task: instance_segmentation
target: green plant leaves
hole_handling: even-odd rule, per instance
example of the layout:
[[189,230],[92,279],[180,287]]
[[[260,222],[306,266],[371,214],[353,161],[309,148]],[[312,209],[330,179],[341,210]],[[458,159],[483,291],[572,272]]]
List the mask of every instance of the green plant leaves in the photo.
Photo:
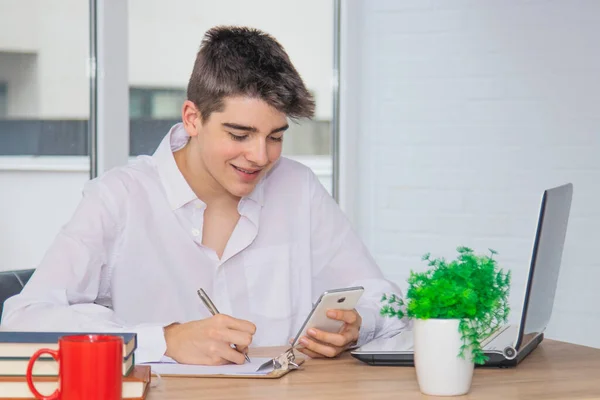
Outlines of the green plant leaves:
[[490,248],[490,255],[476,255],[471,248],[462,246],[457,248],[458,255],[455,260],[448,261],[443,258],[432,259],[429,253],[424,255],[422,259],[427,262],[430,268],[426,272],[416,273],[412,270],[408,280],[409,285],[406,296],[406,303],[395,295],[383,296],[382,301],[381,315],[399,318],[407,317],[423,319],[461,319],[460,330],[463,342],[459,356],[464,357],[465,351],[470,348],[474,363],[483,364],[487,359],[480,346],[480,341],[490,334],[496,327],[507,322],[510,309],[508,303],[511,276],[510,271],[505,272],[498,268],[496,260],[492,257],[498,253]]

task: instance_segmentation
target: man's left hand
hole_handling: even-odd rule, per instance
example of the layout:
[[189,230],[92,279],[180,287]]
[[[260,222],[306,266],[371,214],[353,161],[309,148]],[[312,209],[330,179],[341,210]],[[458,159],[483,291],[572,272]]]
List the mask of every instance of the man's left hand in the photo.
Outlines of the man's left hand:
[[356,310],[327,310],[327,316],[331,319],[333,319],[345,322],[339,333],[332,333],[312,328],[307,331],[308,336],[300,337],[300,346],[296,349],[312,358],[331,357],[335,357],[352,345],[356,343],[359,337],[359,330],[361,326],[362,320],[359,314]]

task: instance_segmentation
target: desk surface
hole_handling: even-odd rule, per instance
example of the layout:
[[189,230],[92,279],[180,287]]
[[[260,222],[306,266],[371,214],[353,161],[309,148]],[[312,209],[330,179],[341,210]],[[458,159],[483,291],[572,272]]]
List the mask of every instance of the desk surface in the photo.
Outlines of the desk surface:
[[[148,395],[148,400],[169,399],[228,399],[232,400],[251,399],[363,399],[382,399],[399,398],[403,400],[437,398],[420,394],[414,367],[375,367],[359,362],[346,353],[335,359],[309,359],[303,364],[304,370],[293,371],[280,379],[210,378],[188,378],[180,377],[162,378],[158,386],[151,389]],[[600,350],[546,339],[518,367],[507,369],[476,368],[470,393],[457,398],[474,399],[600,399]],[[267,348],[251,350],[250,355],[275,355],[281,348]]]

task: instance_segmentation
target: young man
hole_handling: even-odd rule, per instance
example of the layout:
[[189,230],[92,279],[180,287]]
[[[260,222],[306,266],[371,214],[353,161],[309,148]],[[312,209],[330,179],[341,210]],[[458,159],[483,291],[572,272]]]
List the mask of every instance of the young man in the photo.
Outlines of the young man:
[[[290,119],[312,117],[314,110],[313,100],[281,45],[273,38],[257,30],[233,27],[216,27],[207,32],[199,51],[188,87],[188,99],[182,107],[182,122],[172,127],[153,156],[142,156],[128,166],[117,168],[88,183],[75,214],[60,232],[22,293],[6,301],[1,328],[12,330],[100,331],[132,331],[138,333],[137,362],[158,361],[164,354],[182,363],[208,364],[243,363],[247,346],[287,345],[311,310],[312,303],[324,290],[360,285],[366,289],[355,311],[330,310],[329,317],[346,322],[341,333],[312,332],[302,338],[303,352],[312,357],[333,357],[353,345],[360,345],[376,337],[395,334],[404,327],[404,322],[378,316],[381,293],[399,293],[398,287],[383,279],[382,274],[338,207],[309,168],[280,156],[284,132]],[[198,298],[197,289],[204,288],[222,314],[213,317]]]

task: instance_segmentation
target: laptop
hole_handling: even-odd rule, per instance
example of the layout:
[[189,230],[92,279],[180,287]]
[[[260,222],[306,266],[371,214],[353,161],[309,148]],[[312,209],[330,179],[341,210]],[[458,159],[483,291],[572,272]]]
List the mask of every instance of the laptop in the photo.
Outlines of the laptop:
[[[489,358],[485,364],[476,366],[499,367],[515,367],[541,343],[552,312],[570,211],[573,189],[573,184],[568,184],[545,190],[542,197],[523,304],[521,318],[518,324],[504,325],[492,333],[481,343],[483,351]],[[374,365],[414,366],[412,329],[402,332],[391,338],[376,339],[352,351],[350,355],[363,362]]]

